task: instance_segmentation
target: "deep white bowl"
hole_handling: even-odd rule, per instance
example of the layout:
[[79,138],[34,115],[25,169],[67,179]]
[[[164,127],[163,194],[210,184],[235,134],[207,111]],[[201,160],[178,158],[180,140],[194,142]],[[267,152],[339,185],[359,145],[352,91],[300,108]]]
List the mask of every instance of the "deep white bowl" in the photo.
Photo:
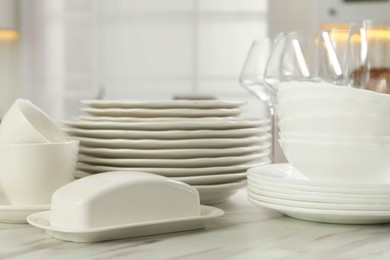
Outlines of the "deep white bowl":
[[306,177],[313,180],[364,183],[390,183],[390,144],[384,144],[380,143],[368,144],[358,143],[352,144],[330,143],[332,144],[318,143],[313,143],[281,139],[280,142],[285,155],[289,162]]
[[115,172],[109,172],[92,175],[75,181],[66,185],[59,189],[53,194],[51,207],[50,224],[55,227],[62,228],[68,228],[74,230],[109,227],[119,225],[141,223],[198,216],[200,215],[200,203],[198,191],[193,187],[187,184],[169,179],[165,177],[149,173],[132,171],[119,171]]
[[325,135],[305,134],[293,133],[283,132],[285,133],[280,132],[279,135],[281,139],[285,140],[305,142],[311,143],[324,144],[332,144],[336,143],[341,144],[390,144],[390,136],[364,136],[348,135],[350,136],[344,135],[345,136],[339,135]]
[[313,116],[308,116],[284,118],[279,121],[279,126],[282,133],[310,134],[321,135],[344,135],[351,136],[355,135],[368,136],[386,136],[390,135],[390,115],[378,114],[331,114],[333,115]]

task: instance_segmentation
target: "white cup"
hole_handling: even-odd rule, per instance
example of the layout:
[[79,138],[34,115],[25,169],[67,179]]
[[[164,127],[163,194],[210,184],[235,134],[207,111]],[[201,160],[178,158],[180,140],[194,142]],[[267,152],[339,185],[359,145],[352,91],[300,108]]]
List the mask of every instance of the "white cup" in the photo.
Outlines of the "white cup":
[[27,100],[23,99],[17,99],[3,117],[0,127],[0,143],[6,144],[27,143],[40,143],[61,142],[65,142],[67,139],[66,135],[44,112]]
[[79,142],[72,140],[66,142],[38,144],[0,144],[0,184],[5,195],[13,205],[21,205],[50,204],[51,197],[55,190],[72,181],[73,181],[76,170],[78,155]]

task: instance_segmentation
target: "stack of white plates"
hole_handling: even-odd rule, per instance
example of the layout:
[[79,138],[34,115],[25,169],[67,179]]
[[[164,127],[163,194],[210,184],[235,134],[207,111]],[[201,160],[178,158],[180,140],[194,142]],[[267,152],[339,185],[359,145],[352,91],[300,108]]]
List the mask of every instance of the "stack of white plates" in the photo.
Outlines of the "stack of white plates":
[[330,182],[309,180],[296,170],[289,164],[275,164],[270,165],[255,167],[248,170],[248,188],[249,200],[258,205],[275,210],[294,218],[318,222],[348,224],[367,224],[390,223],[390,184],[364,184],[350,183]]
[[66,131],[75,139],[80,140],[80,152],[78,170],[78,177],[107,171],[130,170],[144,171],[161,175],[185,182],[199,189],[202,204],[214,204],[225,200],[246,184],[246,170],[251,167],[269,163],[270,139],[270,129],[269,120],[250,120],[239,117],[243,103],[226,101],[173,101],[155,102],[92,100],[86,100],[82,109],[87,115],[74,120],[64,122],[67,126]]

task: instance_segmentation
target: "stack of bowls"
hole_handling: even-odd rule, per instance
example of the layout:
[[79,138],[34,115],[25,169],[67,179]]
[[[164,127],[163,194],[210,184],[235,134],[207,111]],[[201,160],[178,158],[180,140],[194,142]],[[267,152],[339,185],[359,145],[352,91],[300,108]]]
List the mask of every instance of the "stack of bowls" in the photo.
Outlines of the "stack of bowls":
[[335,223],[375,223],[388,222],[390,218],[390,203],[386,202],[390,195],[390,113],[390,96],[370,91],[328,84],[303,82],[289,82],[279,85],[277,110],[279,121],[281,146],[290,165],[272,165],[268,168],[256,167],[249,170],[249,196],[252,201],[263,206],[275,209],[294,217],[311,220]]
[[87,114],[77,119],[64,122],[67,127],[66,131],[81,143],[77,177],[109,171],[124,170],[132,170],[149,172],[172,178],[192,185],[198,189],[202,204],[214,204],[225,200],[246,184],[246,170],[251,167],[269,163],[270,141],[270,120],[251,120],[240,117],[244,103],[238,102],[214,100],[206,101],[155,101],[103,100],[83,100],[81,110]]
[[72,181],[74,177],[78,155],[78,141],[68,140],[66,134],[41,110],[35,106],[28,100],[18,99],[14,103],[6,113],[0,126],[0,182],[2,190],[0,197],[2,203],[0,206],[0,222],[17,223],[25,223],[27,214],[48,209],[50,206],[51,197],[55,190]]

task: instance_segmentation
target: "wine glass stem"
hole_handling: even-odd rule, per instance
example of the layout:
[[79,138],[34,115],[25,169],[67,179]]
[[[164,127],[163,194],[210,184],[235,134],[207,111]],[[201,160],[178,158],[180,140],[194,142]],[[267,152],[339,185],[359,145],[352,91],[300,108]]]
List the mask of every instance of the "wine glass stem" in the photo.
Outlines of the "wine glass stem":
[[276,163],[276,156],[277,138],[277,128],[278,130],[277,124],[277,120],[275,111],[275,107],[271,104],[269,104],[269,111],[271,122],[271,150],[270,155],[271,163]]

